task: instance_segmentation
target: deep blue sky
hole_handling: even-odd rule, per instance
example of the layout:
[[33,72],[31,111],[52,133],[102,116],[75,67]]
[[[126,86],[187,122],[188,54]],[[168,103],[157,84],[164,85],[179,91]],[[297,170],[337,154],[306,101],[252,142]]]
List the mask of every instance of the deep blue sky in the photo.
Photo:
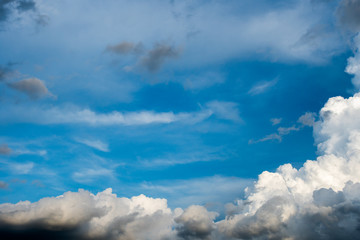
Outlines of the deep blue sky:
[[[304,113],[317,113],[329,97],[340,95],[346,97],[354,92],[349,76],[344,72],[348,57],[352,55],[349,45],[349,34],[338,28],[337,1],[198,1],[104,1],[92,2],[82,1],[28,1],[34,4],[27,9],[21,9],[18,0],[0,4],[0,147],[0,177],[3,187],[0,191],[0,202],[33,201],[45,196],[51,196],[83,188],[95,192],[111,187],[122,197],[143,193],[150,196],[169,198],[170,206],[230,201],[242,196],[242,191],[264,170],[273,171],[281,164],[290,163],[299,168],[307,159],[315,159],[316,153],[312,135],[312,127],[297,121]],[[210,182],[213,187],[211,196],[202,186]],[[236,193],[231,186],[238,186]]]

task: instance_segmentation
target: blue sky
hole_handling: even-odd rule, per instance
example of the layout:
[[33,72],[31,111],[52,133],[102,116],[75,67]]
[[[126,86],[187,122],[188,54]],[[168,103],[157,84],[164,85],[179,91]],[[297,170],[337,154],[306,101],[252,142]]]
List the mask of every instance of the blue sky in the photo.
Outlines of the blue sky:
[[[317,120],[319,111],[330,97],[337,96],[350,97],[355,91],[350,75],[344,72],[349,57],[353,55],[352,40],[353,33],[343,28],[339,16],[338,1],[199,1],[50,1],[0,1],[0,78],[0,179],[3,187],[0,191],[0,202],[36,201],[43,197],[57,195],[82,188],[96,193],[110,187],[119,195],[129,197],[143,193],[148,196],[167,198],[171,207],[182,207],[192,204],[226,203],[242,197],[244,188],[251,185],[263,170],[274,171],[280,164],[289,163],[298,168],[307,160],[316,158],[317,150],[313,139],[312,120]],[[310,123],[298,119],[306,113]],[[210,183],[214,192],[210,193],[204,186]]]

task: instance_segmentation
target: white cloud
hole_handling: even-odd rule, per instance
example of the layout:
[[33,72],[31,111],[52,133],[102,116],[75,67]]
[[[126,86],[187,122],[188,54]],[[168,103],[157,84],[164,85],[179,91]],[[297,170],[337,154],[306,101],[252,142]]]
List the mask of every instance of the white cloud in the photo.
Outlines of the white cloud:
[[275,85],[278,81],[277,77],[276,79],[269,81],[265,81],[258,83],[251,88],[248,92],[248,94],[253,95],[257,95],[261,94],[265,92]]
[[282,120],[282,118],[274,118],[270,119],[270,121],[271,122],[273,126],[280,124]]
[[11,171],[12,171],[16,174],[27,174],[33,169],[34,165],[34,163],[33,162],[29,162],[27,163],[9,163],[9,167]]
[[78,142],[88,146],[96,149],[100,151],[106,152],[110,152],[108,144],[104,142],[99,140],[95,140],[83,138],[76,138],[75,140]]
[[202,121],[212,115],[212,111],[208,109],[196,112],[179,112],[181,113],[165,112],[143,111],[125,112],[113,111],[109,113],[97,113],[89,109],[81,109],[77,107],[56,107],[44,108],[26,107],[18,105],[13,105],[5,109],[0,110],[2,112],[0,121],[7,122],[27,122],[41,124],[87,124],[93,126],[121,125],[126,126],[157,124],[168,124],[177,122],[187,124],[194,124]]
[[72,179],[73,177],[74,181],[82,183],[87,183],[91,182],[105,178],[113,178],[113,172],[112,170],[100,167],[96,167],[94,168],[85,168],[75,172],[72,175]]
[[208,102],[206,105],[208,109],[210,109],[218,118],[223,119],[230,120],[236,122],[242,122],[242,118],[241,120],[240,115],[238,108],[238,104],[233,102],[219,101],[215,100],[215,101]]

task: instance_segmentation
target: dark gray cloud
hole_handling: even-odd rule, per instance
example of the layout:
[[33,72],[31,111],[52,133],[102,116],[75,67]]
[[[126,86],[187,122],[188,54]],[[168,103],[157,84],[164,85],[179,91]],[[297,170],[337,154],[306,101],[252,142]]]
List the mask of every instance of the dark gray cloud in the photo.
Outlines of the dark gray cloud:
[[152,49],[145,55],[140,59],[140,65],[150,72],[153,73],[158,71],[167,59],[175,58],[179,56],[180,54],[180,50],[175,48],[172,46],[165,44],[156,44],[153,49]]
[[30,79],[25,79],[20,81],[8,83],[8,86],[16,90],[24,93],[27,95],[32,99],[38,99],[47,95],[53,96],[49,91],[45,85],[40,79],[34,78],[28,78]]
[[343,26],[348,29],[356,32],[360,31],[360,0],[342,0],[339,5],[338,9],[337,10],[337,14],[339,21],[342,25]]
[[7,144],[0,144],[0,155],[7,155],[11,153],[11,149],[9,148]]

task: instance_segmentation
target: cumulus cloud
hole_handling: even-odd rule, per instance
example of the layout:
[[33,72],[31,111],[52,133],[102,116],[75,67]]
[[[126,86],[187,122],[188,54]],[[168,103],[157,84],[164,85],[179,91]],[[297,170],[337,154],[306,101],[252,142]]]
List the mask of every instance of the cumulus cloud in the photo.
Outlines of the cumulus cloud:
[[32,99],[38,99],[43,97],[47,95],[50,96],[54,97],[54,95],[48,90],[43,81],[37,78],[30,78],[26,79],[15,82],[8,83],[8,86],[27,95]]
[[157,199],[149,198],[143,195],[130,198],[120,198],[113,194],[111,188],[94,195],[87,191],[81,190],[78,192],[68,192],[60,196],[51,198],[44,198],[34,204],[27,201],[14,204],[4,204],[0,205],[0,222],[2,227],[0,229],[1,235],[16,236],[30,236],[33,234],[40,239],[45,239],[45,235],[65,237],[68,239],[164,239],[171,236],[173,231],[171,228],[175,214],[167,207],[167,201],[164,199]]
[[183,239],[191,240],[202,239],[211,239],[210,237],[212,232],[215,228],[214,219],[218,214],[214,212],[209,212],[205,207],[201,206],[193,205],[188,208],[178,217],[174,220],[179,224],[177,227],[177,235]]

